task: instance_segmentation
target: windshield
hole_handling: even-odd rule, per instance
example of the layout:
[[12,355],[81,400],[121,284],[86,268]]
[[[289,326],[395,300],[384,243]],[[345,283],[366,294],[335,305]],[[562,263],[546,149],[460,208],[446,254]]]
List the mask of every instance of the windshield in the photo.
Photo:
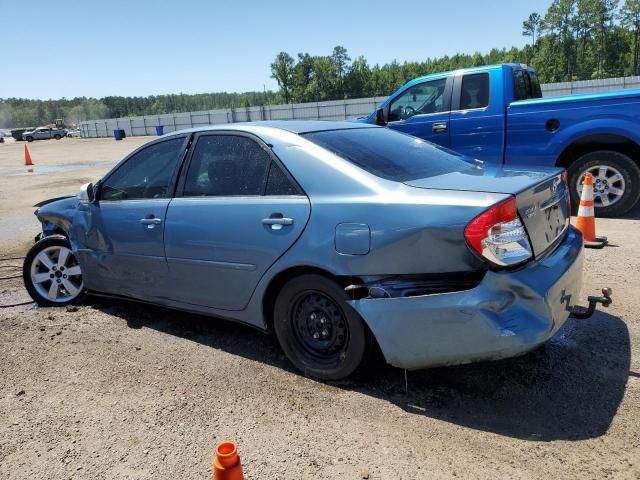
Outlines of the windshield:
[[420,139],[385,128],[352,129],[324,131],[302,134],[305,138],[372,174],[385,179],[401,182],[456,172],[468,171],[477,167],[453,152]]

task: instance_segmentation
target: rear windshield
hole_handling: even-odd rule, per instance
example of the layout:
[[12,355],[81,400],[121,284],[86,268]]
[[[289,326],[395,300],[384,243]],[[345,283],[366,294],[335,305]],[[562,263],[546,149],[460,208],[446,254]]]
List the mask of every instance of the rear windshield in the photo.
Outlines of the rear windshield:
[[453,152],[414,137],[385,128],[370,128],[324,131],[302,134],[305,138],[372,174],[385,179],[401,182],[473,169],[475,166]]

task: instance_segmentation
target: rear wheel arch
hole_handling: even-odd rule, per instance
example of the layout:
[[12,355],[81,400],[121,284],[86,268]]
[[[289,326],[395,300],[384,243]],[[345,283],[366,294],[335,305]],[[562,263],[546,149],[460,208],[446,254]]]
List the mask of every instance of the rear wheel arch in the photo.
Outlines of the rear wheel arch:
[[566,146],[556,160],[556,166],[560,167],[567,168],[576,160],[585,154],[597,151],[606,150],[614,151],[629,156],[640,168],[640,145],[633,140],[622,135],[614,134],[595,134],[576,139]]
[[[580,178],[588,171],[594,172],[594,181],[598,172],[604,172],[598,185],[605,190],[595,191],[596,184],[594,182],[595,205],[597,209],[596,214],[609,217],[615,217],[626,214],[637,202],[640,197],[640,146],[633,140],[625,136],[610,134],[600,134],[583,137],[573,142],[564,149],[556,162],[556,166],[567,168],[569,175],[569,181],[573,211],[576,211],[579,202]],[[624,179],[614,183],[607,182],[617,177]]]
[[343,287],[356,283],[361,283],[357,277],[345,276],[338,276],[324,269],[318,267],[301,265],[287,268],[274,276],[269,282],[262,299],[262,311],[264,320],[268,331],[273,332],[273,313],[277,296],[280,291],[285,284],[294,278],[308,274],[314,274],[322,276],[337,283]]

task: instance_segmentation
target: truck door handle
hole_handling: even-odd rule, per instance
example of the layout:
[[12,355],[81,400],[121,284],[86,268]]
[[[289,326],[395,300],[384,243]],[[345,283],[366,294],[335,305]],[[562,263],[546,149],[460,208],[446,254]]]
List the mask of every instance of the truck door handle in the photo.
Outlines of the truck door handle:
[[140,219],[140,223],[146,225],[152,226],[154,225],[158,225],[162,223],[162,219],[154,217],[150,217],[152,218],[146,218]]
[[288,226],[293,225],[293,219],[291,218],[284,217],[280,214],[273,214],[268,218],[262,219],[262,224],[270,226],[272,230],[279,230],[283,228],[283,226]]
[[443,133],[447,132],[448,126],[447,122],[445,121],[441,121],[443,122],[434,122],[432,125],[432,132],[435,133]]

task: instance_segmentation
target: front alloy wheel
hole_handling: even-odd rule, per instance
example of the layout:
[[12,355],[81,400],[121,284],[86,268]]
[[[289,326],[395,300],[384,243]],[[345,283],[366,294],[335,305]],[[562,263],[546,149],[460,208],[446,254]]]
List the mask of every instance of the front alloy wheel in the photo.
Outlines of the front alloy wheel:
[[62,306],[70,304],[78,300],[83,296],[84,290],[81,268],[66,238],[59,236],[45,238],[37,242],[30,250],[25,258],[23,269],[23,279],[27,290],[33,300],[41,306]]

